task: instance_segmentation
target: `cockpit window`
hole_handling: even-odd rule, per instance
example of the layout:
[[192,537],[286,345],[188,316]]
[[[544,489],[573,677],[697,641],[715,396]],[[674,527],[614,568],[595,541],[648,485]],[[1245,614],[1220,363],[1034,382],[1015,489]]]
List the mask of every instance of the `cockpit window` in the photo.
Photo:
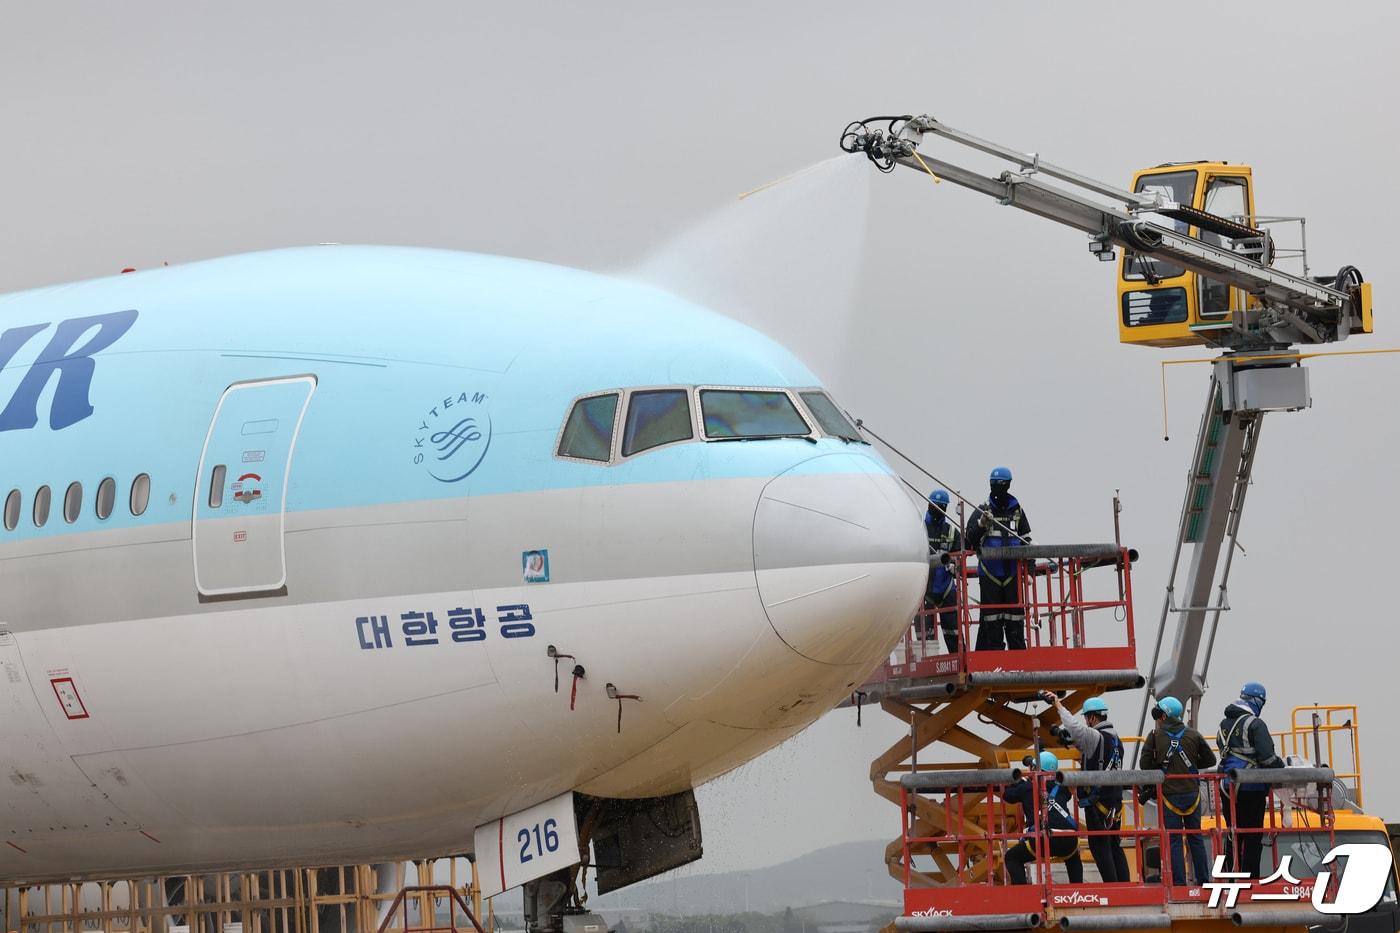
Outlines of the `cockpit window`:
[[618,402],[618,394],[607,394],[579,400],[574,406],[563,431],[558,450],[560,456],[605,462],[611,458],[612,441]]
[[690,411],[688,391],[683,389],[668,390],[652,390],[633,392],[629,399],[622,449],[623,456],[628,456],[662,445],[693,438],[694,434]]
[[700,403],[703,416],[705,435],[709,438],[741,438],[802,437],[810,434],[811,430],[786,392],[774,390],[724,390],[702,389],[700,393]]
[[863,441],[858,431],[825,393],[818,391],[805,391],[800,393],[803,401],[826,434],[852,441]]

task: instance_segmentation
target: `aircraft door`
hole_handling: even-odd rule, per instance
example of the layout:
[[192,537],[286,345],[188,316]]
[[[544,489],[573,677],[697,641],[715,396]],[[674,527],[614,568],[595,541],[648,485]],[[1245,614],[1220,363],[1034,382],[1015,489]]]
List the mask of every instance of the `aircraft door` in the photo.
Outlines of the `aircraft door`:
[[228,387],[219,401],[205,441],[197,477],[192,538],[196,587],[202,596],[220,596],[278,591],[285,586],[284,513],[295,445],[303,417],[316,385],[316,376],[308,375],[237,383]]

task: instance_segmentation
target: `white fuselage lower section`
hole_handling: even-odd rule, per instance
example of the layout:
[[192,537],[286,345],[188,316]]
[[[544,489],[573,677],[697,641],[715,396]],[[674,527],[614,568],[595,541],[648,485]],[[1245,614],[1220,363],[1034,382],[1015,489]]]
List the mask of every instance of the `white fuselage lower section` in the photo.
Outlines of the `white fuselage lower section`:
[[[201,604],[196,611],[0,634],[0,747],[7,749],[0,799],[9,844],[0,846],[0,880],[151,873],[168,870],[380,860],[468,850],[474,826],[571,789],[599,796],[636,797],[676,793],[733,768],[802,729],[858,684],[902,632],[923,588],[923,541],[905,528],[911,513],[892,476],[835,474],[621,487],[501,496],[450,505],[381,507],[358,516],[288,516],[288,596]],[[73,595],[73,609],[167,604],[165,590],[191,588],[190,541],[177,538],[100,548],[84,557],[70,550],[28,554],[32,574],[66,573],[100,582]],[[556,582],[526,585],[515,568],[492,581],[489,541],[507,537],[550,547]],[[463,565],[478,567],[481,586],[394,592],[393,580],[451,578]],[[595,538],[567,518],[572,511],[608,523]],[[296,601],[297,594],[338,591],[352,598]],[[610,700],[607,685],[638,700]],[[548,645],[574,660],[552,660]],[[70,690],[82,710],[65,708]]]

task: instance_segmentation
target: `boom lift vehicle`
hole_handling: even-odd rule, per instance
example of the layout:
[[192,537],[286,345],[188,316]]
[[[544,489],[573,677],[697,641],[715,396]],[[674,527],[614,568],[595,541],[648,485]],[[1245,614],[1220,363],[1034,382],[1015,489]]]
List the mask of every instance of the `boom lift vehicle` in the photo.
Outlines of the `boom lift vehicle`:
[[[1189,831],[1165,831],[1148,819],[1154,804],[1161,813],[1161,771],[1061,772],[1068,785],[1115,784],[1125,789],[1122,839],[1129,847],[1133,883],[1066,884],[1063,867],[1039,844],[1036,883],[1007,887],[1005,851],[1025,836],[1021,818],[1000,794],[1018,778],[1033,781],[1044,817],[1046,775],[1029,755],[1058,742],[1058,723],[1014,708],[1045,690],[1058,691],[1071,711],[1107,690],[1138,688],[1130,567],[1137,553],[1123,546],[1116,533],[1113,545],[1043,545],[984,550],[981,559],[1017,559],[1028,647],[1025,651],[968,652],[971,617],[967,586],[960,587],[959,651],[943,654],[913,635],[857,696],[908,722],[911,733],[871,765],[876,792],[902,807],[903,833],[886,851],[890,873],[905,883],[905,914],[895,924],[905,930],[1116,929],[1247,926],[1281,929],[1332,924],[1308,901],[1315,884],[1338,884],[1331,874],[1318,878],[1320,857],[1341,839],[1389,843],[1384,822],[1362,813],[1354,707],[1300,708],[1280,740],[1295,757],[1272,777],[1265,850],[1268,867],[1313,871],[1284,891],[1289,874],[1254,884],[1256,899],[1227,907],[1213,902],[1207,879],[1172,878],[1164,842]],[[1257,213],[1250,166],[1216,161],[1168,163],[1137,171],[1128,191],[921,116],[870,117],[847,125],[840,144],[887,173],[902,165],[1088,234],[1089,250],[1101,262],[1117,261],[1116,311],[1120,342],[1143,347],[1206,347],[1218,352],[1198,432],[1153,652],[1149,694],[1181,698],[1195,726],[1221,614],[1229,610],[1228,578],[1264,414],[1307,409],[1311,402],[1305,349],[1372,332],[1371,286],[1351,264],[1326,277],[1309,275],[1305,220]],[[1222,774],[1205,774],[1203,836],[1215,854],[1239,843],[1222,826]],[[1374,916],[1351,922],[1398,929],[1394,866]],[[919,764],[920,752],[941,741],[967,754],[965,762]],[[1093,594],[1091,569],[1114,568],[1117,593]],[[1296,222],[1303,247],[1280,248],[1270,230]],[[1011,165],[995,175],[967,167],[970,151]],[[964,579],[974,576],[969,552],[944,556]],[[1006,734],[998,743],[967,727],[975,720]],[[1277,267],[1283,260],[1302,261],[1301,274]],[[1145,727],[1149,701],[1145,692],[1137,732]],[[1172,644],[1162,652],[1171,619],[1176,620]],[[1146,808],[1131,791],[1145,787]]]

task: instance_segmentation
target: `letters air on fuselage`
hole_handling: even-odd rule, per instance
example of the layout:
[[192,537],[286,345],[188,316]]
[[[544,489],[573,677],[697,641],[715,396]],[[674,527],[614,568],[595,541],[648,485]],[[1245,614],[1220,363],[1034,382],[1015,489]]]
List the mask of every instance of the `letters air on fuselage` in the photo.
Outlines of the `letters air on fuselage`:
[[[60,321],[50,339],[31,364],[0,414],[0,432],[34,428],[39,422],[38,406],[40,395],[55,373],[59,379],[49,414],[49,428],[60,431],[91,416],[94,412],[90,392],[96,365],[93,356],[109,347],[125,334],[137,320],[138,310],[130,309]],[[36,336],[50,327],[47,322],[6,329],[0,333],[0,374],[9,367],[21,349]],[[81,346],[76,346],[78,340],[95,327],[97,331]]]

